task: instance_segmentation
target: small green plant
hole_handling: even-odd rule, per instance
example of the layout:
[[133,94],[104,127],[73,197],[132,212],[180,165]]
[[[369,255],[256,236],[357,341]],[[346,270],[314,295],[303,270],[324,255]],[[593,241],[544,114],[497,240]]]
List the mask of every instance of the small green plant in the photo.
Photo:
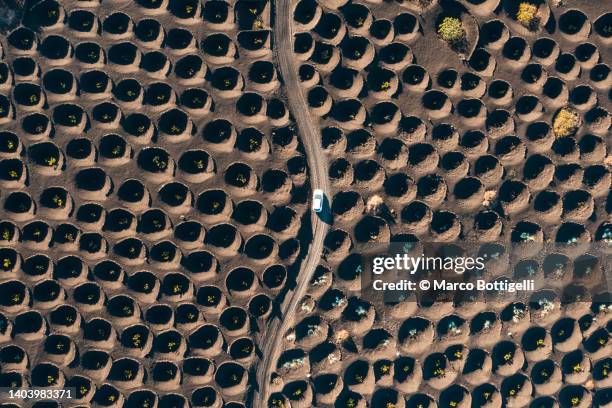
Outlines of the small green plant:
[[461,42],[465,37],[465,32],[462,23],[460,19],[455,17],[445,17],[442,21],[438,27],[438,33],[442,39],[452,45]]
[[444,377],[445,375],[445,370],[441,368],[436,368],[433,372],[433,374],[437,377]]
[[571,109],[567,108],[562,108],[557,114],[554,119],[553,124],[553,130],[554,134],[558,137],[566,137],[574,135],[578,129],[580,124],[580,117],[578,113]]
[[520,2],[518,10],[516,16],[516,20],[522,24],[522,25],[531,29],[537,22],[537,10],[538,10],[537,6],[531,3],[527,2]]
[[241,185],[245,185],[247,182],[248,181],[245,175],[242,174],[238,174],[236,177],[236,181]]
[[11,152],[15,151],[16,146],[14,142],[10,140],[7,140],[5,144],[5,149],[6,147],[7,152]]
[[132,371],[133,370],[127,369],[123,372],[125,380],[131,380],[134,376],[134,375]]
[[154,156],[152,160],[153,163],[157,168],[161,170],[165,170],[167,166],[167,162],[164,160],[159,156]]
[[52,200],[57,207],[62,208],[63,208],[65,204],[65,200],[64,200],[58,195],[54,195],[54,196],[52,199]]
[[259,142],[258,140],[254,138],[250,138],[249,141],[249,148],[251,151],[255,151],[259,146]]

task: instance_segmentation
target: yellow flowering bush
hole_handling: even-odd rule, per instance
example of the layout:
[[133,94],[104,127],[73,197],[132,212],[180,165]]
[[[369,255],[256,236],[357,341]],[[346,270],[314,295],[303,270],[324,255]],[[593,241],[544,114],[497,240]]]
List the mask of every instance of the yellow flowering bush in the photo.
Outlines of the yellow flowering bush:
[[555,117],[553,121],[553,130],[554,134],[558,137],[563,137],[572,136],[577,130],[580,124],[580,117],[578,113],[568,108],[562,108]]
[[517,21],[529,28],[533,23],[536,17],[537,11],[537,6],[531,3],[527,2],[521,2],[516,17]]

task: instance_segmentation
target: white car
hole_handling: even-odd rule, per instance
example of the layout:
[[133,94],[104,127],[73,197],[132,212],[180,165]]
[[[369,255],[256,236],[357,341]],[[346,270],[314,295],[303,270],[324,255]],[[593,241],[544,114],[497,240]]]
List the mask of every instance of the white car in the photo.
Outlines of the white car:
[[313,193],[312,207],[313,211],[318,213],[322,211],[323,210],[324,202],[324,193],[323,191],[319,189],[315,189]]

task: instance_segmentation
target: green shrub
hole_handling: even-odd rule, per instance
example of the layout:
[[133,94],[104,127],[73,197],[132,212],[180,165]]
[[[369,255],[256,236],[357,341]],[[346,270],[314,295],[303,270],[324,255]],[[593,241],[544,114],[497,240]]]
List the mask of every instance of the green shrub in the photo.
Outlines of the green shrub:
[[460,19],[455,17],[445,17],[438,27],[438,33],[443,40],[451,44],[457,43],[461,41],[465,38],[465,32],[463,28],[462,23]]

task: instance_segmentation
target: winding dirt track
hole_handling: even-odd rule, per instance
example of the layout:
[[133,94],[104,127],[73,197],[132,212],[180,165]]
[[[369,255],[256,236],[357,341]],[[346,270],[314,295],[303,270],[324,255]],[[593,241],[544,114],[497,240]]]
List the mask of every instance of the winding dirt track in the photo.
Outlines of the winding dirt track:
[[[277,0],[272,2],[275,9],[274,20],[275,58],[283,80],[290,108],[298,127],[308,162],[312,189],[321,189],[329,198],[328,166],[326,157],[320,146],[320,132],[318,124],[312,122],[304,93],[299,81],[293,53],[293,0]],[[263,358],[257,368],[256,376],[259,389],[254,398],[254,406],[266,407],[269,391],[270,376],[274,369],[273,365],[281,351],[283,335],[292,321],[297,305],[304,295],[322,255],[324,240],[328,230],[328,225],[323,222],[315,213],[311,213],[313,233],[313,238],[297,278],[296,286],[288,295],[282,306],[280,317],[275,319],[269,323],[261,338],[265,342],[262,347]]]

